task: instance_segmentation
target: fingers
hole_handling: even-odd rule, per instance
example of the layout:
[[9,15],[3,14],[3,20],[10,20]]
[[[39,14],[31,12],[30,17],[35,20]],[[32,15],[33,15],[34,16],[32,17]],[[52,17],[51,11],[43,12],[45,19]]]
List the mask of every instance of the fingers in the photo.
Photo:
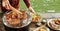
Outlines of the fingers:
[[9,5],[8,2],[9,4],[8,0],[3,0],[2,5],[4,7],[9,10]]
[[5,1],[3,1],[2,4],[3,7],[5,7]]
[[31,13],[35,13],[34,9],[33,9],[30,5],[29,10]]
[[5,8],[9,10],[9,6],[10,5],[6,4]]

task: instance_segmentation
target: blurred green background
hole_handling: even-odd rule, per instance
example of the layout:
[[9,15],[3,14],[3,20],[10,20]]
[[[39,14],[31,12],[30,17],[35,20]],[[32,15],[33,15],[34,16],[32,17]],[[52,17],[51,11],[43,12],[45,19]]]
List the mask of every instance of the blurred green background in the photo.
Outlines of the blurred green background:
[[[60,0],[30,0],[30,3],[36,12],[46,12],[44,13],[51,12],[56,12],[60,13]],[[27,9],[23,1],[24,0],[19,1],[21,2],[21,7],[20,8],[22,9],[26,9],[27,11]]]
[[[36,12],[43,12],[41,13],[46,12],[44,13],[51,12],[56,12],[60,13],[60,0],[30,0],[30,3],[33,8]],[[27,10],[28,12],[28,9],[23,1],[24,0],[20,0],[20,8],[23,9]],[[1,9],[0,11],[1,13]]]

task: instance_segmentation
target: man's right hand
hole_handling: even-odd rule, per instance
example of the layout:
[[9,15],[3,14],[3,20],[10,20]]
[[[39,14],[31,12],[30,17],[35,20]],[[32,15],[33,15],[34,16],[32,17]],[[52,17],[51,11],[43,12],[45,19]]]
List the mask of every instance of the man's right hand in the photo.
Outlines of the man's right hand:
[[6,8],[7,10],[11,10],[9,8],[9,2],[7,0],[3,0],[2,2],[2,6]]

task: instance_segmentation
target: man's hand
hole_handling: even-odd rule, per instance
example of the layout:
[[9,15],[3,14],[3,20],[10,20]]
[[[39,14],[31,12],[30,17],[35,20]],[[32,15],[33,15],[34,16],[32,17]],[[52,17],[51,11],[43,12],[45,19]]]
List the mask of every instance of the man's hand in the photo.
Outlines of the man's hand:
[[9,4],[8,0],[3,0],[2,2],[2,6],[9,10]]
[[31,6],[27,9],[29,9],[30,13],[35,14],[35,11],[34,10]]

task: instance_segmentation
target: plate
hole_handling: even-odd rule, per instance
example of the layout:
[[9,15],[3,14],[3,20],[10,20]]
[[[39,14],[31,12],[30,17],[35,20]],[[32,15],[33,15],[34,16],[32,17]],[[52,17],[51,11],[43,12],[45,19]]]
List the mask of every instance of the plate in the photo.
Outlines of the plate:
[[[34,30],[32,31],[39,31],[37,30],[43,28],[44,27],[39,27]],[[46,27],[45,26],[46,30],[46,31],[50,31],[50,29]]]
[[[52,22],[53,19],[47,19],[47,24],[51,29],[56,30],[60,30],[60,28],[56,28],[58,27],[58,25],[53,23]],[[49,24],[51,23],[54,25]],[[60,26],[59,26],[59,27],[60,27]]]

